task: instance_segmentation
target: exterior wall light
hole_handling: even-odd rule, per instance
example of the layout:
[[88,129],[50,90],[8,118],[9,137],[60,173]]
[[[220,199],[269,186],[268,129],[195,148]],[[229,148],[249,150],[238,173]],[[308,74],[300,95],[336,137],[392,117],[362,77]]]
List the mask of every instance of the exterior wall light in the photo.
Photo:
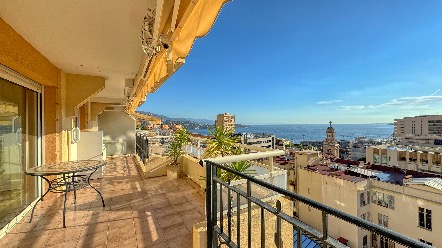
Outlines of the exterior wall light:
[[80,139],[80,130],[78,126],[78,117],[75,117],[75,126],[72,130],[72,143],[78,143]]

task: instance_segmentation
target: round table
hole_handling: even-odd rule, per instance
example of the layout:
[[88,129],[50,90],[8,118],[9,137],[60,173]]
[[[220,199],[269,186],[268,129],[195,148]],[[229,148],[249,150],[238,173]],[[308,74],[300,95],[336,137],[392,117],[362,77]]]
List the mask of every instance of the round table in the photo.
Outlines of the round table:
[[[75,161],[60,162],[53,164],[39,166],[28,169],[25,173],[27,175],[34,176],[38,176],[44,179],[48,184],[48,189],[38,200],[33,207],[29,223],[32,221],[33,216],[36,205],[44,198],[49,191],[56,192],[64,192],[63,224],[63,227],[66,227],[65,223],[66,201],[68,191],[74,191],[74,204],[76,204],[76,189],[88,186],[92,187],[101,197],[103,207],[105,207],[104,200],[99,190],[90,184],[91,175],[96,172],[98,168],[103,167],[106,163],[105,161],[89,160],[79,160]],[[52,179],[48,179],[47,176],[62,176]]]

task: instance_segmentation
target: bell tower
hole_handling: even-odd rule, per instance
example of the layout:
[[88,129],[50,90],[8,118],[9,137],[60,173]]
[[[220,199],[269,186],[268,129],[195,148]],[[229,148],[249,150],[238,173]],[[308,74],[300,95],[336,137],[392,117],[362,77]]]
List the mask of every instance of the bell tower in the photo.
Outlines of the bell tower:
[[323,143],[323,154],[326,155],[333,156],[337,158],[339,158],[339,144],[336,139],[336,134],[334,129],[332,126],[332,121],[329,122],[330,126],[327,128],[326,133],[326,138]]

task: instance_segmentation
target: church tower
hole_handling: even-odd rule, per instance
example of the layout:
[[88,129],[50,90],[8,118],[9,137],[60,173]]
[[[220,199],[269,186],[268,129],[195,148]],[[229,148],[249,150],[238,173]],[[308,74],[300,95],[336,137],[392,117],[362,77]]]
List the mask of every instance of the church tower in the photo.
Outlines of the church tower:
[[327,128],[326,133],[326,138],[323,143],[323,154],[326,155],[333,156],[337,158],[339,158],[339,144],[336,139],[336,136],[334,128],[332,127],[332,123],[330,120],[330,126]]

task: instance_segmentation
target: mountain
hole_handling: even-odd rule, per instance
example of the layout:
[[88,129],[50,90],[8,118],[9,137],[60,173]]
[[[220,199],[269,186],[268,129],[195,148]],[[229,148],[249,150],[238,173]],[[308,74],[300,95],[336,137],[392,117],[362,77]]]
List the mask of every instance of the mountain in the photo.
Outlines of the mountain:
[[165,122],[191,122],[201,124],[207,124],[212,125],[214,124],[214,120],[202,119],[184,118],[184,117],[179,118],[175,117],[170,117],[162,115],[149,112],[139,111],[139,113],[149,115],[160,118]]

